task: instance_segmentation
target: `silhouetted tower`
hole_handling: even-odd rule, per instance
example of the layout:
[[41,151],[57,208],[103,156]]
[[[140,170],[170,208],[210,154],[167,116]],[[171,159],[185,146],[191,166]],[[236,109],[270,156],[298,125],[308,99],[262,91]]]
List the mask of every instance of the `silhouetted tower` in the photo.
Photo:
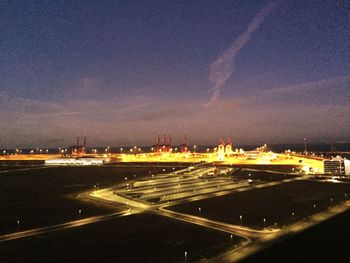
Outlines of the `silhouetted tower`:
[[187,139],[187,133],[184,133],[184,140],[182,145],[181,146],[181,153],[186,153],[188,152]]
[[227,142],[225,148],[225,153],[228,154],[232,154],[233,150],[232,149],[232,143],[230,139],[231,138],[227,138]]
[[161,152],[162,149],[160,141],[161,141],[160,136],[161,136],[159,132],[157,135],[156,142],[156,143],[157,144],[153,145],[153,152]]
[[333,136],[331,143],[331,152],[337,152],[336,145],[336,141],[334,137]]
[[86,134],[84,137],[83,144],[80,148],[80,154],[82,155],[86,154],[86,143],[87,139]]
[[307,152],[307,140],[308,139],[304,138],[304,154],[307,154],[308,150]]
[[169,136],[168,139],[168,144],[170,148],[172,145],[172,140],[171,133],[167,136]]
[[219,160],[223,160],[225,157],[225,144],[223,139],[221,137],[219,144],[217,148],[217,152]]
[[70,147],[71,153],[72,155],[76,156],[80,156],[85,154],[86,152],[85,153],[86,141],[86,136],[84,136],[84,138],[83,145],[80,145],[80,137],[78,136],[76,140],[76,141],[75,145],[74,145]]

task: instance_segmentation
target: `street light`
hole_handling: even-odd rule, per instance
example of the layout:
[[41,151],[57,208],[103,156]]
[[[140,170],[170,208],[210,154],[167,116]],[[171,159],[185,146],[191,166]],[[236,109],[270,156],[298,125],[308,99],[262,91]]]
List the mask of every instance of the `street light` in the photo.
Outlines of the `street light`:
[[242,215],[239,216],[240,220],[240,224],[243,225],[242,222]]
[[267,218],[263,218],[263,221],[264,227],[265,229],[266,219]]
[[187,260],[187,256],[188,252],[186,250],[184,254],[185,258],[185,263]]

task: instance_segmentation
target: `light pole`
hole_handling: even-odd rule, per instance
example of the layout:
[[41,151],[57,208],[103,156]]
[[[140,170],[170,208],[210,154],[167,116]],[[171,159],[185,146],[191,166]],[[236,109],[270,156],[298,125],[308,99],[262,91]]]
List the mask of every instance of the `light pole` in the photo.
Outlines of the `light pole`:
[[188,252],[186,250],[184,254],[185,258],[185,262],[187,262],[187,256]]
[[240,223],[242,227],[242,224],[243,226],[242,221],[243,218],[241,214],[239,217],[240,219]]
[[266,222],[266,218],[263,218],[263,226],[265,229]]

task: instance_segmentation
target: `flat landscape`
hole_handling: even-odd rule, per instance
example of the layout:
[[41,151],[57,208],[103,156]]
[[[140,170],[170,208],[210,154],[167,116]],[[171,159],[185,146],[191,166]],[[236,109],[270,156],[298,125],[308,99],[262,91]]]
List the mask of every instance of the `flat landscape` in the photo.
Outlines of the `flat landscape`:
[[[188,166],[162,163],[109,165],[99,166],[62,166],[58,167],[18,163],[20,164],[3,164],[0,180],[1,188],[0,197],[4,202],[0,209],[2,216],[0,220],[1,231],[0,262],[89,262],[93,261],[110,262],[177,262],[186,261],[219,260],[227,253],[239,253],[257,242],[266,235],[289,229],[291,225],[316,214],[345,201],[350,197],[350,184],[345,181],[334,180],[330,177],[318,177],[276,172],[235,169],[202,164]],[[248,262],[259,260],[259,257],[280,261],[279,255],[268,249],[266,252],[255,250],[246,258],[240,258]],[[281,246],[287,251],[291,249],[290,240],[282,240]],[[156,197],[163,199],[154,203],[144,201]]]
[[287,263],[304,262],[339,262],[343,263],[350,262],[350,257],[348,248],[350,241],[350,237],[348,233],[350,233],[350,210],[327,221],[317,225],[303,232],[289,238],[272,246],[241,261],[243,263],[266,262],[283,262]]
[[174,211],[207,218],[218,221],[260,229],[267,227],[282,227],[294,223],[315,213],[322,211],[331,206],[346,200],[350,197],[350,184],[333,183],[312,181],[294,181],[291,182],[263,188],[256,188],[248,191],[244,191],[216,197],[173,206],[166,208]]
[[178,262],[185,261],[185,252],[187,252],[187,261],[200,260],[214,256],[238,245],[245,239],[230,234],[183,222],[158,216],[153,214],[143,213],[92,224],[70,230],[66,230],[29,238],[4,242],[0,247],[0,262],[8,263],[13,262]]
[[100,188],[143,177],[165,172],[173,168],[164,166],[160,167],[143,165],[144,166],[112,166],[90,167],[50,167],[42,169],[35,169],[35,167],[24,165],[9,165],[13,170],[7,170],[2,166],[3,171],[10,171],[5,173],[0,173],[0,198],[1,202],[0,211],[0,233],[3,234],[28,229],[61,223],[70,220],[74,220],[96,215],[125,210],[126,207],[116,205],[112,206],[100,205],[94,202],[84,202],[76,198],[81,192]]

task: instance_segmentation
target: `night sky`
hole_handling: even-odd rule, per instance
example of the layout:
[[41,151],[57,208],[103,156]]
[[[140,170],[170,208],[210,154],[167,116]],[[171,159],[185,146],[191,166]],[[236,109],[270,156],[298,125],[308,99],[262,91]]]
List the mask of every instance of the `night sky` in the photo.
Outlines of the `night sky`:
[[0,148],[70,146],[77,135],[87,135],[89,146],[152,145],[157,133],[171,132],[175,142],[180,143],[184,132],[188,132],[190,144],[215,144],[220,137],[231,137],[234,144],[277,143],[300,143],[305,136],[311,142],[350,141],[350,0],[292,0],[270,1],[261,0],[197,1],[29,1],[2,0],[0,6]]

